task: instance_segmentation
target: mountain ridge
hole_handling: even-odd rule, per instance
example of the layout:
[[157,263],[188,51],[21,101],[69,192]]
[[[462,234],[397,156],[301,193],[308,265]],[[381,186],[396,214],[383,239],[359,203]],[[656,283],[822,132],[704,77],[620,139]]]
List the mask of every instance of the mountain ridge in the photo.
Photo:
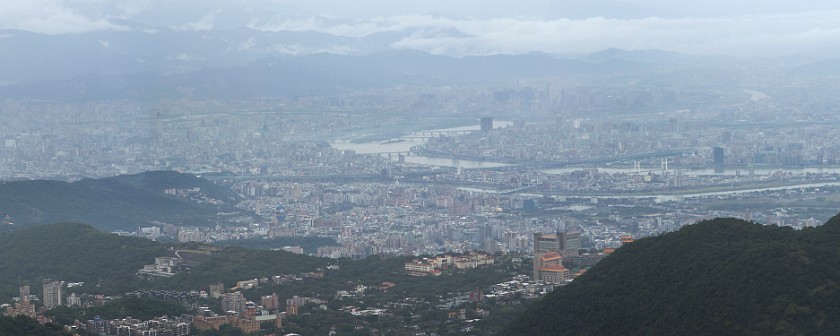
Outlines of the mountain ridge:
[[[457,58],[414,51],[386,51],[367,55],[344,55],[321,52],[300,56],[285,56],[269,55],[251,60],[243,64],[200,68],[183,71],[163,73],[148,69],[136,69],[127,73],[86,73],[63,79],[45,80],[0,86],[0,97],[12,99],[26,98],[65,101],[122,100],[156,101],[163,99],[247,99],[259,97],[329,96],[350,91],[389,87],[397,85],[445,85],[511,81],[529,78],[582,76],[607,77],[637,74],[658,69],[658,64],[679,64],[684,57],[673,53],[644,51],[616,53],[592,58],[571,58],[539,53],[516,55],[492,55]],[[646,60],[644,55],[652,54],[658,55],[656,59]]]
[[801,230],[761,225],[732,218],[704,221],[665,235],[642,239],[621,248],[569,285],[559,288],[532,306],[505,329],[500,335],[558,335],[637,334],[677,335],[693,334],[712,335],[779,335],[796,334],[821,335],[840,328],[840,308],[830,302],[840,299],[840,264],[834,256],[840,251],[835,242],[840,236],[840,216],[835,216],[822,227]]
[[[47,180],[13,181],[0,184],[0,218],[8,216],[13,225],[4,225],[6,230],[38,224],[62,222],[84,222],[104,231],[121,230],[133,231],[139,226],[147,225],[153,221],[169,222],[174,224],[189,225],[201,224],[202,219],[213,215],[221,209],[232,210],[238,198],[235,194],[208,181],[191,175],[168,171],[160,171],[98,179],[85,179],[72,183]],[[201,194],[224,202],[221,207],[165,194],[164,189],[192,189],[199,188]]]

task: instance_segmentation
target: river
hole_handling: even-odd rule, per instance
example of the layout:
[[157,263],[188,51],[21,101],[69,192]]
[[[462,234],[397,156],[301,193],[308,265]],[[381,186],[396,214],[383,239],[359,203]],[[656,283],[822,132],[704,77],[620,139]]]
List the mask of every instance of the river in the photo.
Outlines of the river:
[[[392,160],[398,160],[400,156],[396,153],[405,153],[410,152],[412,146],[424,144],[428,138],[411,134],[391,141],[354,143],[351,139],[343,140],[337,140],[330,143],[332,147],[341,150],[352,150],[360,154],[383,154],[392,153],[390,156]],[[684,169],[669,170],[673,173],[677,171],[686,176],[707,176],[766,175],[770,175],[780,171],[793,174],[816,173],[829,173],[840,174],[840,167],[790,168],[755,167],[751,168],[744,167],[742,168],[728,168],[721,170],[710,168]],[[450,159],[411,154],[404,157],[404,161],[408,163],[433,166],[469,169],[479,169],[511,166],[511,164],[496,162]],[[546,169],[539,171],[548,174],[560,174],[583,170],[596,169],[601,172],[613,174],[618,173],[632,173],[637,172],[631,167],[601,166],[603,167],[570,167]],[[457,131],[480,131],[480,125],[470,125],[458,127],[419,131],[415,133]],[[506,121],[496,120],[493,128],[502,128],[512,126],[514,121]],[[651,171],[657,172],[661,170],[654,168],[646,167],[640,170],[645,173]]]
[[[398,160],[400,156],[395,153],[400,153],[409,152],[413,146],[424,144],[428,138],[411,135],[406,135],[394,141],[354,143],[349,140],[338,140],[331,142],[331,147],[341,150],[352,150],[359,154],[381,154],[394,153],[390,156],[392,160]],[[450,159],[411,154],[404,157],[405,162],[423,165],[469,169],[493,168],[509,166],[509,164],[494,162]],[[458,127],[420,131],[416,133],[442,132],[453,131],[457,132],[462,131],[480,131],[480,125],[471,125]],[[493,121],[494,128],[503,128],[512,125],[514,121]]]
[[[561,195],[571,198],[592,198],[615,199],[647,199],[651,198],[656,200],[656,202],[679,201],[686,198],[696,198],[705,197],[724,196],[760,192],[798,189],[815,188],[833,186],[840,186],[840,182],[816,182],[810,183],[782,186],[751,188],[735,190],[697,193],[673,194],[647,194],[619,195],[613,194]],[[470,187],[461,187],[457,189],[470,192],[487,193],[499,193],[495,190]],[[542,197],[542,194],[537,194],[524,192],[519,195],[529,196]]]
[[[813,167],[791,168],[755,167],[751,168],[744,167],[740,168],[728,168],[721,170],[717,170],[713,168],[677,169],[672,169],[668,171],[673,174],[678,172],[685,176],[748,176],[752,170],[752,174],[757,176],[770,175],[780,172],[800,175],[808,173],[827,174],[840,174],[840,167]],[[540,172],[548,174],[559,174],[570,173],[575,171],[595,169],[603,173],[613,174],[618,173],[631,174],[637,172],[631,167],[611,167],[574,167],[556,168],[540,170]],[[655,172],[661,172],[661,169],[642,168],[640,171],[645,174],[650,171]]]

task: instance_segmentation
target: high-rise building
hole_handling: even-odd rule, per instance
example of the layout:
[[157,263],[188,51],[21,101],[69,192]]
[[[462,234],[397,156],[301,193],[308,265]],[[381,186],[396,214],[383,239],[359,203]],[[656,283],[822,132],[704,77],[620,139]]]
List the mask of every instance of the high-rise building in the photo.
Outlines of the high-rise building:
[[76,307],[81,306],[81,297],[77,296],[75,293],[71,293],[71,295],[67,297],[67,305],[72,307]]
[[225,294],[224,293],[221,304],[222,311],[233,311],[239,313],[244,312],[245,308],[246,301],[242,293],[237,291],[237,292]]
[[21,303],[29,303],[30,299],[30,286],[26,285],[19,287],[19,299]]
[[581,248],[581,233],[577,231],[570,232],[565,232],[561,234],[563,241],[563,249],[562,253],[564,257],[574,256],[578,256]]
[[724,149],[721,147],[713,147],[712,151],[713,157],[713,162],[715,166],[723,166],[724,164]]
[[61,281],[44,280],[43,285],[43,303],[46,308],[50,309],[62,305]]
[[562,241],[559,235],[555,234],[550,234],[534,233],[534,254],[542,252],[559,251],[563,249]]
[[492,117],[482,117],[480,120],[480,128],[482,132],[490,132],[493,128],[493,121]]
[[273,293],[272,295],[266,296],[262,296],[261,299],[261,305],[266,309],[274,310],[278,308],[279,306],[279,299],[277,293]]
[[534,233],[534,254],[542,252],[559,252],[563,257],[577,256],[581,247],[581,243],[580,232],[563,232],[555,234],[550,234]]

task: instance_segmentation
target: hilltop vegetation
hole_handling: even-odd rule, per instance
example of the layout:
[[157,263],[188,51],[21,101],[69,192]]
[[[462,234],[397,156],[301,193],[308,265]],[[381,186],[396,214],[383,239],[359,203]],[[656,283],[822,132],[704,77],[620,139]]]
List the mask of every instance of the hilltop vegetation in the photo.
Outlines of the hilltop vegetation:
[[129,316],[136,319],[143,320],[148,320],[162,316],[179,316],[191,311],[184,305],[178,302],[139,298],[129,297],[115,300],[98,307],[73,308],[65,306],[60,306],[52,309],[46,314],[52,317],[58,323],[68,325],[73,324],[74,320],[84,321],[94,319],[96,315],[106,320],[113,319],[120,319]]
[[[86,179],[71,183],[44,180],[32,181],[20,181],[0,183],[0,221],[7,215],[15,225],[4,225],[6,230],[30,225],[63,222],[78,222],[90,224],[99,229],[108,231],[117,230],[133,231],[139,226],[148,226],[152,220],[185,225],[199,225],[206,224],[208,219],[221,210],[231,210],[237,201],[235,194],[208,181],[191,175],[168,171],[158,171],[99,179]],[[163,193],[167,189],[192,189],[199,188],[202,195],[225,203],[220,206]]]
[[86,288],[98,292],[117,293],[134,288],[138,280],[134,273],[145,264],[153,263],[155,257],[166,255],[166,248],[161,244],[141,238],[123,237],[98,231],[91,226],[75,223],[39,225],[0,235],[0,277],[0,298],[9,297],[16,293],[19,285],[26,284],[32,286],[34,292],[39,292],[42,280],[46,278],[85,283]]
[[656,237],[643,239],[621,248],[569,285],[555,291],[531,307],[503,331],[501,335],[699,335],[828,335],[840,330],[840,307],[836,303],[840,298],[840,244],[840,216],[836,216],[823,226],[796,231],[785,227],[764,226],[735,219],[715,219],[686,227],[679,231]]
[[211,258],[186,272],[177,275],[166,281],[169,286],[185,289],[193,289],[207,286],[212,283],[222,282],[227,285],[233,285],[236,281],[253,279],[272,275],[287,274],[296,274],[302,272],[310,272],[327,265],[328,259],[319,258],[282,251],[260,250],[253,250],[237,247],[228,247],[215,253]]
[[20,336],[24,335],[41,336],[69,336],[70,334],[64,331],[62,327],[54,324],[48,324],[42,325],[33,319],[23,316],[12,317],[0,316],[0,336]]
[[146,264],[154,263],[154,257],[173,256],[178,247],[135,237],[123,237],[98,231],[89,225],[74,223],[40,225],[0,235],[0,270],[0,297],[10,297],[16,294],[19,284],[29,284],[35,293],[39,291],[42,280],[46,278],[86,283],[77,291],[91,293],[120,294],[139,288],[171,288],[190,289],[203,288],[212,283],[221,282],[231,285],[237,281],[278,274],[293,274],[312,271],[327,264],[328,260],[281,251],[253,250],[235,247],[228,247],[204,256],[199,264],[171,278],[145,282],[136,276],[136,272]]

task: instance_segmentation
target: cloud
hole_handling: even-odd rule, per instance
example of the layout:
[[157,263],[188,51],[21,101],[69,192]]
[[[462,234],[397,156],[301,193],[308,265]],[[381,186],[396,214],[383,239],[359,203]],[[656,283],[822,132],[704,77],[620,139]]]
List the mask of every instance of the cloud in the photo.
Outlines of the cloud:
[[350,54],[358,51],[353,46],[338,45],[334,45],[322,47],[312,47],[299,44],[275,44],[271,47],[271,51],[280,55],[302,55],[322,53],[337,54]]
[[173,29],[178,30],[206,31],[214,29],[216,18],[221,12],[222,14],[222,9],[217,9],[210,12],[203,17],[197,21],[187,23],[181,26],[173,27]]
[[181,61],[201,61],[206,59],[206,57],[198,55],[184,53],[180,53],[173,57],[167,57],[167,59]]
[[109,22],[110,15],[95,15],[85,14],[83,9],[74,9],[66,6],[64,2],[59,0],[29,0],[25,1],[0,1],[0,29],[16,29],[48,34],[67,34],[106,30],[123,30],[127,28]]
[[637,50],[659,49],[694,54],[709,54],[751,56],[773,56],[790,54],[799,51],[818,51],[827,46],[840,47],[840,10],[786,14],[754,15],[724,18],[659,18],[621,19],[598,17],[582,19],[557,19],[551,20],[511,18],[482,19],[476,18],[453,18],[425,15],[384,17],[346,22],[317,17],[300,20],[287,20],[272,24],[251,23],[251,28],[267,31],[316,31],[351,37],[361,37],[383,32],[398,33],[403,36],[391,44],[392,48],[424,51],[455,56],[540,52],[564,54],[593,52],[610,48]]
[[[113,19],[142,23],[136,28],[155,33],[155,27],[171,27],[175,29],[199,31],[237,28],[248,22],[250,28],[265,31],[313,31],[360,39],[379,33],[388,33],[372,42],[378,47],[386,41],[391,48],[424,51],[455,56],[539,52],[564,54],[593,52],[609,48],[666,50],[696,54],[717,54],[750,56],[765,55],[772,56],[796,53],[816,53],[822,50],[840,49],[840,5],[834,0],[818,0],[794,2],[787,0],[709,0],[705,2],[681,2],[657,0],[536,0],[526,3],[510,0],[498,0],[477,2],[440,0],[410,1],[361,0],[350,2],[323,2],[307,0],[191,0],[175,1],[151,0],[0,0],[0,29],[17,29],[49,34],[68,34],[107,30],[128,30]],[[300,53],[309,49],[295,44],[276,47],[281,53]],[[257,41],[244,41],[239,47],[242,51],[276,46],[261,46]],[[617,8],[639,9],[637,15],[611,15]],[[349,48],[337,46],[324,49],[345,51]]]

